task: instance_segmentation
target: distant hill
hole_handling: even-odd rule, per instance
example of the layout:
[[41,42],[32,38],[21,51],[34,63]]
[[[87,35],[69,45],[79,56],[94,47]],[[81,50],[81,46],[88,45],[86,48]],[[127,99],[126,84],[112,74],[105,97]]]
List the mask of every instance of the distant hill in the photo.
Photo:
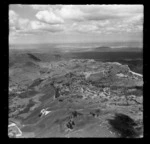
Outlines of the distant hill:
[[91,48],[90,51],[104,52],[141,52],[142,50],[142,48],[132,47],[121,47],[115,48],[114,46],[114,48],[103,46],[101,47]]
[[100,52],[103,51],[101,52],[111,51],[111,48],[106,46],[103,46],[94,48],[90,49],[92,50]]

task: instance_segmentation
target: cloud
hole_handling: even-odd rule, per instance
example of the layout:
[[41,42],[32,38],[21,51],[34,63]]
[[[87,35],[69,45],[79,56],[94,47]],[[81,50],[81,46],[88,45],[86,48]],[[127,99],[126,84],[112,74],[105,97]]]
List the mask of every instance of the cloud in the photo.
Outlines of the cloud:
[[139,25],[143,25],[143,14],[139,13],[141,14],[138,14],[129,18],[124,21],[127,23],[133,23]]
[[[55,15],[55,18],[57,15],[57,18],[66,20],[83,21],[94,20],[96,21],[101,20],[120,19],[128,18],[137,15],[135,14],[143,13],[143,5],[31,5],[32,8],[40,12],[41,13],[43,13],[41,17],[45,17],[44,15],[48,16],[49,18],[49,15]],[[44,18],[42,19],[46,19],[48,18]],[[45,12],[42,12],[43,11]]]
[[[117,6],[119,5],[111,6],[96,6],[92,5],[94,6],[84,6],[79,7],[82,12],[86,13],[86,15],[84,15],[84,21],[79,23],[76,22],[76,29],[78,32],[82,31],[83,33],[84,26],[81,25],[86,24],[88,23],[88,27],[92,26],[91,27],[91,31],[89,27],[88,29],[84,28],[88,31],[89,29],[91,33],[93,27],[93,31],[97,33],[112,33],[131,32],[142,32],[143,28],[143,7],[139,5],[140,6]],[[95,30],[94,28],[95,26]],[[80,26],[77,26],[78,25]]]
[[116,28],[116,31],[118,27],[118,31],[134,32],[142,32],[143,30],[143,14],[136,14],[136,15],[129,18],[127,18],[122,21],[116,21],[118,22],[114,23],[114,27]]
[[111,24],[111,21],[109,20],[105,20],[101,21],[97,21],[93,23],[95,24],[99,27],[109,26],[107,25]]
[[25,11],[25,7],[32,8],[31,12],[33,12],[30,17],[24,13],[22,18],[22,13],[17,14],[14,10],[9,10],[9,24],[10,36],[14,37],[26,35],[42,35],[40,34],[46,35],[49,33],[57,33],[62,32],[62,34],[72,34],[84,33],[88,35],[95,34],[99,34],[104,35],[102,34],[133,33],[138,33],[136,32],[142,33],[143,27],[143,5],[27,5],[21,5]]
[[9,31],[12,32],[17,32],[15,31],[27,28],[27,23],[28,25],[29,21],[28,19],[24,19],[20,18],[18,14],[14,11],[13,10],[9,10]]
[[30,27],[30,20],[29,19],[19,18],[16,26],[17,30],[22,30],[31,28]]
[[39,11],[44,10],[50,9],[50,5],[28,5],[31,7],[36,10],[41,10]]
[[85,5],[79,5],[78,7],[82,12],[87,13],[93,15],[91,14],[96,14],[100,16],[101,15],[112,15],[112,14],[117,17],[119,16],[132,15],[136,13],[142,13],[143,11],[143,6],[141,5],[89,5],[83,6]]
[[15,12],[13,10],[9,10],[9,24],[10,26],[14,26],[17,21],[19,15]]
[[84,20],[84,13],[77,7],[73,5],[66,5],[62,6],[60,10],[56,12],[61,16],[59,17],[62,17],[63,19],[67,19],[80,21]]
[[51,11],[43,10],[45,11],[39,11],[36,15],[37,19],[38,19],[44,22],[51,24],[59,24],[64,22],[65,21],[61,18],[57,16]]
[[20,18],[20,17],[15,11],[11,10],[9,10],[9,28],[10,32],[13,31],[25,29],[27,29],[29,26],[30,21],[28,19]]
[[23,8],[23,5],[21,4],[17,4],[18,7]]
[[77,23],[79,22],[74,23],[71,28],[73,31],[82,32],[82,33],[84,32],[88,33],[86,32],[92,33],[90,32],[99,33],[118,33],[127,32],[129,33],[142,32],[143,28],[143,17],[140,13],[139,15],[137,15],[133,17],[128,18],[120,20],[116,19],[106,20],[100,21],[102,20],[96,21],[92,20],[94,21],[83,22]]
[[[45,32],[50,32],[54,33],[55,32],[59,32],[64,30],[64,26],[59,24],[51,25],[50,24],[35,20],[30,20],[26,18],[21,18],[15,11],[11,10],[9,12],[9,27],[10,35],[12,36],[19,34],[23,34],[27,33],[31,34],[31,33],[35,34],[42,33],[42,31]],[[55,17],[52,17],[51,20],[54,20]],[[55,21],[56,23],[56,18]]]
[[93,32],[99,29],[98,28],[96,25],[90,24],[81,24],[79,25],[78,23],[74,23],[71,28],[72,31],[82,32],[86,33],[91,32]]
[[88,23],[93,22],[93,24],[97,23],[96,26],[101,27],[105,26],[112,23],[112,25],[115,23],[121,22],[121,21],[125,23],[134,23],[139,23],[139,25],[142,25],[143,24],[139,21],[137,20],[140,18],[142,22],[143,12],[143,5],[33,5],[31,6],[34,10],[35,9],[39,12],[37,12],[36,16],[38,19],[38,20],[51,24],[63,23],[65,24],[69,22],[70,21],[72,21],[72,23],[77,22],[85,22],[85,24]]
[[61,25],[51,25],[44,23],[43,23],[39,21],[32,21],[31,23],[31,27],[33,30],[37,30],[37,29],[51,32],[59,32],[64,30],[64,27]]
[[93,20],[97,21],[100,20],[118,19],[126,18],[127,17],[134,16],[135,14],[142,13],[143,11],[143,6],[141,5],[64,5],[56,12],[64,19],[68,19],[80,21]]
[[34,10],[38,11],[49,10],[47,11],[52,10],[60,10],[58,9],[62,8],[63,5],[28,5]]

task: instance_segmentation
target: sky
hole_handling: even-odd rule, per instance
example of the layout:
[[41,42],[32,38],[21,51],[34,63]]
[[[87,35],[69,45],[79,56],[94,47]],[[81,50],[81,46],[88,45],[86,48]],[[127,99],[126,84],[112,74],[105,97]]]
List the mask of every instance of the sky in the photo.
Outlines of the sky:
[[121,41],[119,42],[130,41],[142,41],[143,35],[143,9],[144,9],[143,5],[32,5],[11,4],[9,7],[9,44],[32,44],[37,43],[35,44],[42,43],[72,43],[105,42],[114,42]]

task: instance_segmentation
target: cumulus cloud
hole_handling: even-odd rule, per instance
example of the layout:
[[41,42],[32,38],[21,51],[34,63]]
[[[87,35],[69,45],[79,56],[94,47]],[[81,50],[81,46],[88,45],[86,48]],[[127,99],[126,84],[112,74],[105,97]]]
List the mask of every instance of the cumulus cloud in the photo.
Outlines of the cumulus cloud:
[[20,18],[19,16],[15,11],[11,10],[9,12],[9,25],[10,31],[14,31],[18,30],[25,29],[27,28],[29,24],[29,20],[27,19]]
[[[69,22],[67,21],[72,21],[72,23],[79,23],[77,24],[82,26],[78,26],[78,30],[76,27],[76,30],[81,31],[85,31],[81,29],[84,28],[90,31],[92,29],[95,30],[97,26],[100,29],[104,29],[104,27],[109,27],[106,29],[114,29],[118,27],[121,28],[120,25],[124,25],[123,27],[130,27],[134,25],[136,28],[136,25],[142,26],[143,18],[143,5],[34,5],[30,6],[38,11],[36,15],[37,19],[44,22],[51,24],[55,24],[62,23],[65,25]],[[91,29],[88,27],[90,27],[91,24]],[[87,25],[89,26],[85,26],[85,25]],[[125,28],[124,29],[121,30],[125,30]],[[113,28],[110,27],[112,26]]]
[[[45,10],[52,13],[57,14],[58,17],[63,19],[67,19],[80,21],[83,20],[83,21],[88,20],[100,20],[113,19],[117,19],[129,17],[133,16],[140,13],[143,13],[143,5],[31,5],[32,8],[39,11],[45,11]],[[46,16],[48,14],[47,12]]]
[[58,10],[57,11],[57,12],[62,18],[67,19],[80,20],[78,21],[84,20],[82,21],[89,20],[103,20],[114,19],[118,19],[133,16],[136,14],[144,12],[143,11],[143,6],[141,5],[64,5]]
[[22,33],[26,34],[24,33],[29,34],[38,34],[45,33],[45,34],[49,32],[55,33],[56,32],[60,32],[64,30],[64,27],[60,25],[51,25],[38,21],[30,21],[29,25],[27,25],[29,26],[23,29],[19,29],[18,28],[17,33]]
[[9,10],[9,24],[10,26],[14,26],[17,21],[18,17],[18,14],[13,11],[14,10]]
[[138,14],[127,19],[125,19],[127,20],[123,22],[130,23],[134,23],[138,25],[143,25],[143,14],[139,13],[141,14]]
[[38,19],[47,23],[52,24],[57,24],[62,23],[65,21],[63,19],[57,16],[51,11],[43,10],[45,11],[39,11],[36,15],[37,19]]
[[108,34],[113,33],[131,33],[142,32],[143,28],[143,6],[141,5],[31,5],[25,6],[32,8],[32,11],[35,17],[32,19],[31,17],[23,18],[20,13],[18,14],[13,10],[9,10],[9,29],[12,36],[16,35],[37,34],[37,35],[64,31],[64,33],[68,33],[72,34],[73,32],[90,34],[97,33],[105,34],[108,33]]
[[65,6],[61,6],[63,7],[58,11],[57,12],[60,16],[61,17],[64,19],[68,19],[75,20],[79,21],[84,20],[84,13],[77,7],[73,5],[63,5]]
[[[84,29],[82,26],[83,23],[89,24],[89,27],[91,24],[91,30],[93,26],[94,27],[96,28],[92,31],[104,33],[123,32],[142,32],[143,28],[143,7],[139,5],[140,6],[117,6],[119,5],[111,6],[106,6],[102,5],[104,6],[83,6],[79,7],[81,11],[83,11],[87,14],[85,15],[84,16],[84,21],[86,22],[78,23],[80,25],[75,27],[79,28],[78,31],[81,31],[82,27]],[[102,9],[97,9],[100,8]],[[84,31],[83,29],[82,32]],[[85,9],[83,8],[85,7]],[[89,13],[90,12],[92,13]]]
[[38,30],[36,29],[43,30],[53,32],[57,32],[65,30],[64,29],[62,25],[51,25],[44,23],[43,23],[39,21],[32,21],[31,24],[31,28],[34,30]]
[[31,7],[36,10],[43,10],[50,9],[50,5],[28,5]]
[[[50,32],[59,32],[64,30],[64,27],[63,26],[59,24],[51,25],[47,23],[44,23],[40,21],[30,20],[26,18],[21,18],[17,13],[12,10],[10,10],[9,13],[9,23],[10,27],[9,28],[11,37],[12,36],[13,36],[18,33],[37,33],[35,32],[39,33],[39,32],[41,33],[42,31],[47,32],[45,31]],[[52,20],[56,17],[52,17],[51,20]]]

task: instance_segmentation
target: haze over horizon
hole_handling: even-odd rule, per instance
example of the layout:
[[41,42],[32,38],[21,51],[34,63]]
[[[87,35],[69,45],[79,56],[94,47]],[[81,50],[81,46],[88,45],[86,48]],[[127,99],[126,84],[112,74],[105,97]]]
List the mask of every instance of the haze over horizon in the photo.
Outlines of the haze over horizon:
[[31,44],[36,43],[34,44],[55,43],[80,43],[113,42],[123,42],[127,41],[131,42],[133,41],[142,42],[143,28],[143,5],[29,5],[11,4],[9,7],[9,44]]

